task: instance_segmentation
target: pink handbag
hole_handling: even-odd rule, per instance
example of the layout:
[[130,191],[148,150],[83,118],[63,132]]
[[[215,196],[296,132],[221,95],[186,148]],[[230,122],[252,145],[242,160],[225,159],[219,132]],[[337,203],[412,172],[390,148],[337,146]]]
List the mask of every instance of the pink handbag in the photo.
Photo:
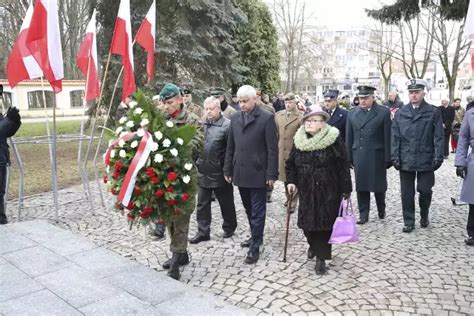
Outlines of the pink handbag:
[[356,223],[356,219],[353,211],[352,204],[351,200],[345,200],[343,199],[340,204],[339,215],[334,223],[332,233],[330,238],[328,242],[330,244],[341,244],[353,242],[357,242],[359,240],[358,235]]

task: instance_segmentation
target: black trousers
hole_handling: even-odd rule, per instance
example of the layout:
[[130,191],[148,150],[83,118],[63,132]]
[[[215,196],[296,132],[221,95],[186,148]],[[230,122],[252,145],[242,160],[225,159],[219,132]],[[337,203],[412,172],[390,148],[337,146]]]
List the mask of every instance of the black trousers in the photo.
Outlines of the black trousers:
[[407,226],[413,226],[415,223],[415,179],[416,181],[416,189],[419,194],[419,205],[421,218],[427,219],[429,214],[429,210],[432,198],[432,188],[435,183],[435,178],[434,171],[418,172],[404,171],[400,171],[401,194],[403,214],[404,224]]
[[5,202],[4,204],[6,185],[7,171],[7,167],[5,166],[0,166],[0,222],[4,223],[8,220],[7,219],[5,211]]
[[237,226],[236,212],[234,203],[233,188],[232,184],[225,184],[224,186],[216,188],[209,188],[199,187],[198,192],[198,199],[196,216],[198,225],[198,232],[205,236],[209,236],[212,217],[211,204],[212,193],[214,192],[220,207],[223,220],[222,229],[226,232],[233,233]]
[[248,220],[250,225],[252,242],[251,242],[249,251],[253,254],[259,253],[259,247],[263,242],[263,238],[265,225],[266,211],[266,196],[267,188],[247,188],[239,187],[239,190],[243,205],[245,209]]
[[[361,217],[367,217],[369,216],[370,206],[370,192],[360,191],[358,191],[357,194],[358,205],[360,216]],[[375,192],[374,194],[375,196],[378,213],[382,213],[384,212],[386,207],[385,200],[386,192]]]
[[474,238],[474,204],[469,204],[469,211],[467,227],[468,236]]
[[446,130],[445,129],[444,138],[444,144],[443,155],[445,156],[449,156],[449,148],[451,133],[451,128]]
[[321,260],[331,260],[332,256],[332,245],[328,243],[331,235],[332,231],[309,231],[303,230],[311,249],[315,252],[317,258]]

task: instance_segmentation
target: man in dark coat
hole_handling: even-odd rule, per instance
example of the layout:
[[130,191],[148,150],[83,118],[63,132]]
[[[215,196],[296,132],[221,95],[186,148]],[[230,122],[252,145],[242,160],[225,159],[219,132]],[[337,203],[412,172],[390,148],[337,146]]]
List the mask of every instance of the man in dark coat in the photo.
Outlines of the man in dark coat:
[[346,118],[347,116],[347,111],[339,107],[337,102],[337,98],[339,94],[339,90],[329,90],[324,93],[325,108],[330,117],[326,124],[336,127],[339,130],[342,140],[345,140]]
[[224,170],[225,181],[232,182],[238,186],[242,201],[249,221],[251,232],[251,238],[240,245],[250,248],[244,263],[250,264],[255,263],[259,260],[260,249],[263,239],[266,211],[266,196],[267,186],[272,187],[274,182],[278,177],[278,149],[277,132],[274,115],[256,106],[256,90],[251,86],[245,85],[238,89],[237,95],[240,101],[241,111],[231,117]]
[[435,182],[434,172],[442,165],[443,161],[444,136],[441,113],[439,109],[433,105],[427,103],[424,99],[426,82],[420,79],[411,79],[408,86],[410,102],[396,113],[392,125],[391,152],[392,164],[400,173],[401,194],[404,223],[403,232],[412,232],[415,227],[415,178],[417,182],[417,190],[419,194],[419,202],[421,219],[420,224],[421,228],[429,227],[429,209],[432,197],[432,188]]
[[223,237],[228,238],[232,236],[237,226],[236,214],[234,202],[233,190],[233,186],[224,180],[223,170],[230,120],[224,118],[221,112],[220,103],[218,99],[214,97],[209,97],[204,102],[204,110],[206,118],[204,125],[204,148],[196,163],[198,171],[198,194],[197,213],[198,233],[190,241],[191,244],[196,244],[210,239],[211,213],[211,197],[213,191],[220,205],[223,220],[222,227],[224,231]]
[[278,112],[284,110],[285,108],[284,94],[279,92],[277,100],[273,103],[273,107],[275,110],[275,112]]
[[358,86],[358,95],[360,102],[360,106],[349,112],[347,117],[346,134],[346,144],[349,160],[354,167],[356,182],[357,197],[360,215],[358,224],[364,224],[368,222],[370,206],[370,192],[374,192],[378,211],[378,215],[380,219],[385,219],[385,196],[387,189],[387,180],[386,169],[391,166],[390,147],[391,120],[389,108],[377,104],[374,99],[374,95],[375,88],[370,86]]
[[444,149],[443,154],[446,160],[449,156],[449,142],[452,130],[452,125],[455,118],[455,110],[453,106],[449,105],[449,101],[447,99],[443,99],[441,102],[441,107],[440,107],[442,118],[442,123],[444,131]]

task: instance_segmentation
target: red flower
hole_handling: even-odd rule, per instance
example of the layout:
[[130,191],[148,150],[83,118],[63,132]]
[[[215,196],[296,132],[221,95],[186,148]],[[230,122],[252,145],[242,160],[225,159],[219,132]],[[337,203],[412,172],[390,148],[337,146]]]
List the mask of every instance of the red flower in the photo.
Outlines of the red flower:
[[172,182],[176,180],[177,178],[177,174],[174,172],[169,172],[167,176],[168,181]]
[[151,180],[151,182],[154,184],[158,184],[159,182],[159,178],[155,176],[156,177],[152,177]]
[[130,210],[132,210],[135,206],[132,201],[130,201],[126,208]]
[[140,217],[146,219],[144,218],[148,218],[151,213],[153,212],[152,208],[146,207],[142,210],[144,211],[140,214]]
[[155,196],[159,198],[164,195],[164,191],[160,189],[159,188],[156,192],[155,190]]
[[176,201],[173,199],[171,199],[167,201],[167,204],[170,206],[175,205]]
[[166,188],[166,191],[169,192],[173,192],[174,188],[173,186],[170,186]]
[[117,179],[121,176],[120,175],[119,173],[115,171],[113,175],[114,180],[115,179]]
[[190,196],[189,193],[186,192],[182,194],[182,201],[185,202],[189,199]]
[[107,175],[104,175],[103,178],[103,182],[106,183],[107,183]]
[[114,195],[118,195],[118,192],[113,189],[111,189],[111,193]]
[[150,167],[146,169],[146,172],[147,176],[151,178],[156,177],[156,175],[153,168],[151,167]]
[[115,164],[115,169],[116,171],[120,171],[121,170],[123,166],[120,162],[121,161],[116,161]]
[[127,216],[129,219],[134,219],[135,217],[132,213],[128,213]]
[[140,195],[141,195],[142,191],[139,187],[134,187],[133,194],[137,196]]
[[123,206],[120,202],[116,202],[115,205],[118,209],[123,210]]

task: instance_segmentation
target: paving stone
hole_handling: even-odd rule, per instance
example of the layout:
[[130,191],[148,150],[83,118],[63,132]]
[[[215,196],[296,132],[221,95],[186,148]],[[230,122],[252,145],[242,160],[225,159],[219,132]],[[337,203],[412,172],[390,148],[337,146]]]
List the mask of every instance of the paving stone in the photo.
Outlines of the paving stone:
[[42,290],[44,287],[26,274],[14,266],[8,263],[0,265],[0,284],[1,288],[0,295],[0,302],[2,302],[28,294]]
[[117,296],[114,296],[88,305],[81,308],[80,307],[80,311],[86,315],[163,315],[160,310],[156,308],[149,303],[140,300],[134,296],[126,293],[122,293]]
[[2,237],[2,241],[0,244],[0,255],[5,254],[19,250],[36,246],[37,244],[30,239],[24,236],[17,232],[13,231],[9,229],[1,229],[0,233]]

